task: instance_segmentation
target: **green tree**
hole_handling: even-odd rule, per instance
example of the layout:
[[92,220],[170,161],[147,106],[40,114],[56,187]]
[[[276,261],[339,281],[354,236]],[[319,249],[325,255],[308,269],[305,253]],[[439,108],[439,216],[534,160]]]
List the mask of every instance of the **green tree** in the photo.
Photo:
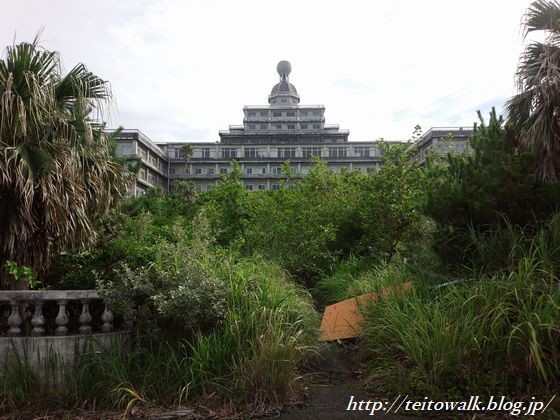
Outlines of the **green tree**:
[[511,223],[522,226],[530,222],[547,218],[560,204],[560,183],[543,184],[537,181],[535,171],[537,160],[534,154],[517,145],[515,135],[493,109],[487,124],[479,113],[480,123],[475,124],[473,134],[469,140],[473,152],[466,156],[448,154],[444,163],[428,159],[426,183],[426,203],[425,212],[437,222],[436,246],[440,254],[450,263],[465,262],[468,257],[465,253],[466,242],[469,230],[473,229],[477,232],[485,231],[501,224],[505,216]]
[[397,145],[393,145],[380,141],[383,158],[383,165],[376,173],[363,178],[357,209],[359,226],[363,235],[356,247],[361,254],[365,253],[390,260],[414,234],[421,214],[419,210],[423,193],[422,172],[414,157],[416,150],[411,143]]
[[[41,49],[36,38],[33,43],[21,43],[7,48],[0,64],[0,186],[0,267],[9,259],[20,265],[31,266],[39,275],[47,269],[53,255],[66,248],[87,246],[95,237],[93,223],[96,218],[107,213],[113,201],[125,189],[128,176],[126,169],[114,157],[111,137],[104,132],[101,120],[106,105],[111,96],[107,82],[88,71],[84,64],[79,64],[63,76],[58,53]],[[12,279],[11,287],[23,287]]]
[[540,0],[532,3],[526,13],[524,23],[524,36],[534,32],[544,32],[544,42],[534,41],[528,44],[521,57],[516,76],[518,93],[507,102],[507,112],[510,120],[518,128],[521,142],[534,151],[538,157],[537,174],[540,180],[548,182],[558,179],[560,164],[560,79],[560,4],[556,1],[548,1]]

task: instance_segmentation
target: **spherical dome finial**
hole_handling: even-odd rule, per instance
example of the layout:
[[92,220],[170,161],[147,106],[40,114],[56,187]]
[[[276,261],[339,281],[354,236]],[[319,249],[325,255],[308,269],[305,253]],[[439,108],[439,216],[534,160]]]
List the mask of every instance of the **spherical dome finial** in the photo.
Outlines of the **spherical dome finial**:
[[277,70],[280,76],[286,75],[287,76],[289,75],[292,69],[292,67],[290,63],[287,61],[283,60],[279,62],[277,66]]

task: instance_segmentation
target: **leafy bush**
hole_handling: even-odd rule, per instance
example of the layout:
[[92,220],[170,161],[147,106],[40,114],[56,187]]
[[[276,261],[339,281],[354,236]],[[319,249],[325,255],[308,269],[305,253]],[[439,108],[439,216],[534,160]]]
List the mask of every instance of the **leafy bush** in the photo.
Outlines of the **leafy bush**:
[[198,215],[193,222],[193,240],[188,240],[182,228],[176,224],[174,230],[176,239],[173,244],[162,239],[156,243],[154,261],[146,266],[131,268],[124,263],[111,280],[100,280],[99,288],[104,298],[113,309],[130,319],[136,319],[142,326],[147,326],[154,322],[161,328],[170,329],[183,334],[185,330],[211,327],[224,315],[226,290],[224,282],[214,275],[212,256],[209,248],[211,241],[208,230],[208,224],[203,215]]
[[421,220],[420,205],[424,192],[424,186],[422,172],[414,157],[415,149],[411,144],[399,145],[392,145],[385,143],[381,143],[381,149],[383,153],[383,165],[375,175],[364,178],[356,207],[358,215],[358,221],[362,234],[357,249],[362,254],[366,252],[379,258],[390,259],[395,255],[405,249],[407,244],[411,242],[420,234]]
[[[222,283],[225,307],[224,315],[213,329],[205,332],[200,330],[187,341],[179,339],[180,331],[176,329],[174,335],[135,335],[129,347],[118,346],[86,352],[74,370],[67,371],[62,386],[52,387],[52,377],[41,378],[23,361],[0,375],[0,409],[12,412],[19,406],[38,401],[51,408],[67,407],[79,403],[80,407],[113,406],[130,410],[133,406],[154,403],[193,405],[202,401],[204,406],[223,408],[225,403],[234,402],[236,412],[249,407],[253,413],[266,411],[290,400],[296,390],[299,379],[298,369],[315,345],[318,329],[318,317],[309,294],[291,281],[284,270],[256,256],[248,259],[237,260],[227,255],[220,255],[212,264],[214,276]],[[48,374],[59,372],[54,364]],[[182,307],[188,309],[190,304],[187,300]]]
[[255,216],[247,230],[246,246],[249,252],[255,251],[277,261],[291,273],[307,280],[334,263],[337,257],[349,251],[355,242],[348,238],[350,227],[354,222],[355,201],[358,174],[336,174],[328,171],[324,162],[318,162],[311,172],[302,180],[292,180],[290,187],[284,186],[281,190],[253,196]]
[[448,156],[446,165],[429,164],[427,172],[427,198],[425,211],[437,224],[437,230],[434,237],[436,250],[448,264],[468,264],[473,256],[464,251],[469,234],[469,229],[481,232],[501,224],[505,218],[513,225],[523,226],[533,221],[545,219],[558,210],[560,203],[560,183],[539,184],[535,177],[536,157],[515,144],[515,138],[493,109],[487,126],[480,115],[480,125],[475,125],[473,134],[469,141],[473,151],[469,156]]

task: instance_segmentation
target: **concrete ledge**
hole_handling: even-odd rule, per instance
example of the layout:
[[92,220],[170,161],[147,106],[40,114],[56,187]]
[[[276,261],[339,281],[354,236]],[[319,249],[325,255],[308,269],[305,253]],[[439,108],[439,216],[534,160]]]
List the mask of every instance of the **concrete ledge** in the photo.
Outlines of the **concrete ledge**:
[[23,367],[30,370],[41,377],[54,374],[51,370],[55,369],[61,374],[68,368],[77,364],[86,352],[96,352],[115,345],[119,350],[125,351],[128,345],[129,331],[118,331],[107,333],[99,333],[84,335],[50,336],[36,337],[0,337],[0,373],[13,367]]
[[28,301],[45,300],[49,301],[62,300],[100,299],[97,290],[53,290],[41,291],[19,290],[10,290],[8,291],[0,291],[0,302],[5,301]]

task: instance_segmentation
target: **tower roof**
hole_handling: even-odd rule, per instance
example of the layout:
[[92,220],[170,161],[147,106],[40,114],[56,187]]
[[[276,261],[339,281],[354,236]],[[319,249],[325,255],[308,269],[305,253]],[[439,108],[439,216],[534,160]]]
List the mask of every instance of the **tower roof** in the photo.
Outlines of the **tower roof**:
[[280,81],[273,87],[271,92],[269,96],[269,103],[276,103],[272,101],[278,97],[285,96],[283,97],[289,96],[295,103],[299,103],[299,96],[296,89],[294,85],[289,82],[289,74],[291,73],[292,67],[288,61],[283,60],[278,63],[277,67],[277,71],[280,77]]

